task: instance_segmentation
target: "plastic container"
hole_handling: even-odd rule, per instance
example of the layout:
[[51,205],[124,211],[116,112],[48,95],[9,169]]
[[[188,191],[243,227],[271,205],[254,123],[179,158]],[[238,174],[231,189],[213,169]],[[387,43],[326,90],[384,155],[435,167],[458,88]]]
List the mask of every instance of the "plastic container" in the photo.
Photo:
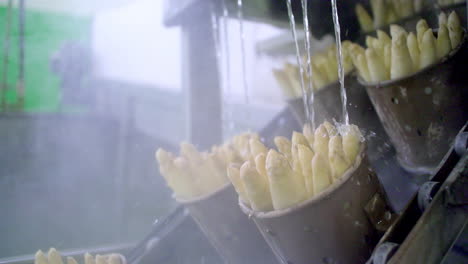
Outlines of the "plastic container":
[[211,194],[195,199],[188,201],[177,200],[187,208],[190,214],[210,242],[220,255],[225,262],[231,264],[259,263],[260,264],[273,264],[277,262],[273,253],[254,224],[240,209],[238,205],[238,196],[231,184],[227,184],[226,186]]
[[450,147],[455,137],[466,121],[468,109],[467,99],[468,83],[468,74],[467,70],[468,54],[466,37],[461,45],[438,63],[407,77],[374,84],[365,83],[360,80],[366,89],[380,119],[396,150],[398,160],[403,167],[412,172],[430,173],[436,168]]
[[378,235],[364,209],[374,195],[380,193],[381,189],[376,175],[369,168],[364,149],[362,149],[354,166],[343,175],[340,180],[318,195],[298,205],[287,209],[268,212],[255,212],[241,202],[240,205],[244,213],[252,217],[259,229],[281,263],[288,264],[329,263],[365,263],[369,257],[374,246]]

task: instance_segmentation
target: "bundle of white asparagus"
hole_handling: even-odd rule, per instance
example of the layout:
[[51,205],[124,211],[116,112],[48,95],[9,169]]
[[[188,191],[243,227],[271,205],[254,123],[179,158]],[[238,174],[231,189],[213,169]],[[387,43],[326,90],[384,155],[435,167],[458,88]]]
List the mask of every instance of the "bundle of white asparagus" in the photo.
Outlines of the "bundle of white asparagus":
[[200,152],[190,143],[180,143],[180,157],[175,155],[162,149],[158,149],[156,153],[156,158],[159,164],[160,173],[165,179],[169,187],[173,190],[175,197],[187,200],[212,193],[226,185],[229,182],[226,174],[226,168],[230,162],[241,162],[246,159],[245,146],[249,144],[249,140],[259,138],[257,134],[253,133],[246,133],[235,136],[231,141],[219,146],[213,146],[210,152]]
[[284,209],[295,205],[319,194],[340,178],[351,167],[356,163],[362,142],[362,136],[358,127],[354,125],[344,126],[338,129],[326,121],[314,131],[306,124],[303,129],[303,133],[294,132],[291,141],[284,137],[276,137],[274,141],[278,150],[269,149],[256,139],[251,139],[245,151],[250,157],[243,163],[231,163],[228,169],[228,176],[235,188],[241,200],[255,211],[267,211]]
[[438,2],[439,6],[446,7],[444,6],[449,6],[454,4],[463,3],[466,1],[464,0],[438,0]]
[[372,13],[372,17],[361,4],[356,4],[355,10],[362,32],[369,32],[395,22],[399,20],[404,18],[409,17],[421,11],[425,3],[425,0],[370,0],[371,9]]
[[[123,256],[119,254],[100,255],[96,255],[96,257],[94,257],[87,252],[84,256],[84,264],[125,264],[126,262]],[[50,248],[48,252],[47,256],[40,250],[36,252],[35,257],[35,264],[64,264],[64,263],[60,254],[55,248]],[[73,257],[67,257],[66,262],[69,264],[79,264]]]
[[[336,49],[336,45],[331,45],[323,51],[314,54],[311,58],[312,82],[312,88],[314,92],[319,90],[330,84],[338,81],[338,65]],[[284,93],[287,98],[297,98],[302,96],[302,92],[299,67],[290,63],[286,63],[283,69],[277,69],[273,70],[273,74],[283,90]],[[343,59],[343,64],[345,75],[354,69],[349,49],[353,44],[349,41],[345,41],[342,43]],[[302,76],[304,81],[305,87],[308,93],[309,81],[309,77],[306,70],[308,66],[304,58],[304,64],[306,68],[303,72]]]
[[461,43],[464,36],[464,32],[459,18],[454,11],[448,16],[444,13],[439,14],[439,28],[437,32],[436,37],[433,30],[429,28],[427,23],[423,18],[418,22],[416,28],[416,34],[412,32],[408,33],[404,29],[397,25],[390,25],[391,39],[384,31],[377,30],[377,38],[369,36],[366,39],[366,49],[353,44],[352,60],[361,78],[367,82],[373,83],[388,80],[401,78],[407,76],[436,63],[449,54],[451,50],[456,49]]

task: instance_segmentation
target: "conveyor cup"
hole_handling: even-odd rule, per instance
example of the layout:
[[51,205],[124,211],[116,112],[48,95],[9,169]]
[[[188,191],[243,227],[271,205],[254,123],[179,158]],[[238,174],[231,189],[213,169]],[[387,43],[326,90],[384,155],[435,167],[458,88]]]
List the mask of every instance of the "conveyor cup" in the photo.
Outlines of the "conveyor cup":
[[[377,136],[369,138],[367,144],[369,152],[369,158],[374,159],[380,155],[378,149],[388,140],[385,132],[365,89],[357,80],[353,72],[345,76],[345,85],[347,96],[347,109],[350,121],[361,128],[365,134],[374,134]],[[314,93],[314,100],[313,105],[315,113],[315,118],[316,124],[334,120],[342,122],[343,120],[341,94],[340,85],[338,81],[325,87]],[[298,121],[303,125],[306,121],[306,117],[302,98],[298,98],[288,100],[288,105],[291,110]]]
[[364,263],[369,257],[376,242],[377,234],[366,213],[365,208],[368,203],[375,195],[380,193],[381,189],[376,174],[370,169],[365,154],[364,148],[362,148],[355,165],[351,168],[336,182],[327,190],[300,204],[287,209],[268,212],[255,212],[240,201],[241,209],[254,220],[257,226],[281,263],[288,264],[329,263]]
[[227,184],[226,186],[212,194],[188,201],[177,200],[187,208],[190,214],[205,235],[226,263],[233,264],[255,263],[264,264],[272,264],[277,263],[274,255],[259,232],[255,225],[240,209],[238,205],[237,194],[231,184]]
[[467,64],[468,60],[468,51],[465,39],[462,44],[440,62],[409,76],[400,79],[371,84],[360,81],[365,87],[381,121],[396,150],[399,161],[403,167],[414,172],[431,172],[436,168],[450,147],[455,137],[466,121],[468,106],[467,102],[468,80]]

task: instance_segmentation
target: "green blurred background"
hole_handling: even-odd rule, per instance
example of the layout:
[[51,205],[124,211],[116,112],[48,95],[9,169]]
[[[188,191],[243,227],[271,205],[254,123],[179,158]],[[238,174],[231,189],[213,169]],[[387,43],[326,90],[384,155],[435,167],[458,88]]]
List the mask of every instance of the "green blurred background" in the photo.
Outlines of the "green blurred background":
[[[60,85],[59,78],[50,71],[50,59],[54,52],[56,52],[65,41],[72,40],[89,41],[92,22],[92,16],[81,16],[34,10],[26,10],[25,17],[26,24],[24,33],[25,63],[25,98],[24,111],[31,112],[57,112],[60,108]],[[6,101],[9,106],[17,104],[16,91],[16,85],[18,77],[19,37],[18,8],[13,8],[11,15],[9,61],[7,79],[8,89],[6,92]],[[4,5],[0,10],[0,35],[4,44],[4,39],[7,20],[7,9]],[[0,58],[4,58],[4,51],[3,46],[0,50]],[[2,62],[0,72],[4,71]]]

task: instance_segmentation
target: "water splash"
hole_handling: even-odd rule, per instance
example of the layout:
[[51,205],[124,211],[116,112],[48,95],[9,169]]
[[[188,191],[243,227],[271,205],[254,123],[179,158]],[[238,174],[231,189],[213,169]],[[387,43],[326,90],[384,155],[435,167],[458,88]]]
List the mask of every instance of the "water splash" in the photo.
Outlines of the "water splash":
[[334,25],[337,53],[338,71],[340,87],[341,94],[344,124],[349,125],[349,118],[347,110],[347,98],[346,91],[344,85],[344,77],[343,58],[341,40],[341,36],[339,20],[336,0],[332,0],[332,12]]
[[307,120],[310,120],[310,113],[308,105],[307,94],[307,93],[305,89],[304,78],[303,80],[304,73],[303,64],[300,55],[300,51],[298,42],[294,15],[292,10],[291,1],[292,0],[287,0],[287,6],[290,25],[292,33],[292,36],[295,42],[296,56],[297,61],[299,68],[300,76],[299,76],[301,87],[303,98],[303,102]]
[[308,92],[310,93],[309,100],[307,107],[309,111],[310,119],[308,120],[313,130],[315,130],[315,112],[313,107],[314,99],[314,92],[312,80],[313,77],[312,74],[311,58],[310,31],[308,17],[307,0],[301,0],[302,7],[303,13],[303,22],[305,35],[305,39],[304,43],[306,52],[306,75],[308,78]]

